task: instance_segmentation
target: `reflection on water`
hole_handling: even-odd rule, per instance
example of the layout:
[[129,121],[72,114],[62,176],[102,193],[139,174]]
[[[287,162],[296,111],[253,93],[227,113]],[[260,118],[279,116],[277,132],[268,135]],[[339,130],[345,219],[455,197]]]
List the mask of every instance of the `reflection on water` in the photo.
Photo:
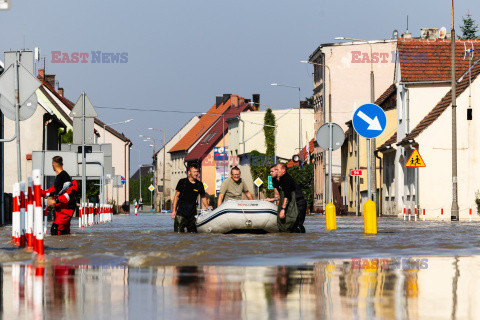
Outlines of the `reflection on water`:
[[322,261],[302,266],[253,267],[203,266],[164,266],[148,268],[137,268],[120,265],[77,266],[57,264],[44,266],[15,263],[2,265],[0,293],[1,313],[4,319],[247,319],[421,319],[480,319],[480,306],[477,302],[480,291],[479,281],[480,257],[429,257],[424,269],[410,264],[401,266],[390,263],[382,267],[371,264],[354,265],[351,260],[338,260]]

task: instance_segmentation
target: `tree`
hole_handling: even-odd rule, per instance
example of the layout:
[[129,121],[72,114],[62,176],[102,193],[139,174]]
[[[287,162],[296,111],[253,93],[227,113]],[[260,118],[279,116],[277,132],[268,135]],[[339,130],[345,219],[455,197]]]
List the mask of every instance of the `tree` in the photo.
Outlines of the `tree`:
[[271,197],[273,194],[273,190],[268,190],[268,178],[271,165],[275,164],[275,158],[274,160],[275,150],[275,130],[276,122],[275,115],[269,107],[266,111],[264,118],[264,124],[268,126],[263,127],[265,138],[266,153],[263,154],[254,149],[250,154],[250,167],[252,178],[255,180],[258,176],[264,182],[260,188],[260,192],[263,192],[267,197]]
[[[72,144],[73,142],[73,133],[72,129],[69,129],[67,132],[62,135],[61,136],[61,143],[64,144]],[[62,128],[59,129],[59,134],[63,133],[64,131],[64,129]]]
[[478,26],[475,22],[475,21],[469,13],[467,13],[466,17],[462,17],[463,23],[463,25],[459,27],[462,31],[463,35],[458,37],[461,39],[480,39],[477,35],[478,27]]
[[312,97],[306,97],[305,99],[307,103],[307,104],[305,108],[310,109],[315,109],[315,105],[314,96],[310,96]]

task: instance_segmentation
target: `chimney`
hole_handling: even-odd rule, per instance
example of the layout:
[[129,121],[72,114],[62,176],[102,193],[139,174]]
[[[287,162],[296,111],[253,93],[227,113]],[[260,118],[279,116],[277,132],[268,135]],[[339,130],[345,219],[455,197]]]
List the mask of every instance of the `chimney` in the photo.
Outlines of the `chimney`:
[[225,103],[230,99],[231,95],[232,94],[223,94],[223,103]]
[[45,71],[44,69],[40,69],[38,70],[38,74],[37,78],[41,80],[44,80],[45,75]]
[[420,34],[420,38],[423,39],[438,39],[439,37],[439,29],[437,28],[422,28]]
[[308,102],[306,101],[300,101],[300,107],[301,109],[305,109],[308,108]]
[[403,33],[401,36],[401,38],[406,39],[410,39],[412,38],[412,34],[407,32],[408,33]]
[[239,104],[239,99],[238,95],[231,95],[231,106],[235,108],[238,108]]
[[260,94],[252,94],[252,100],[254,104],[254,107],[255,111],[259,111],[260,109]]
[[222,96],[216,96],[216,108],[217,108],[222,104],[223,98]]
[[64,88],[58,88],[58,92],[63,98],[64,96]]
[[45,77],[45,82],[47,82],[54,90],[55,86],[55,74],[46,74]]

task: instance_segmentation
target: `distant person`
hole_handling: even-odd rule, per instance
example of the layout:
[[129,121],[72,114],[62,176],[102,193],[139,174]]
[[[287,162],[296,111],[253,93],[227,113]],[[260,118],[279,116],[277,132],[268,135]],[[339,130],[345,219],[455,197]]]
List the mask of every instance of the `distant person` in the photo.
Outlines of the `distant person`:
[[[287,167],[285,163],[280,163],[276,165],[277,172],[277,176],[279,180],[280,201],[279,206],[280,204],[279,218],[281,224],[286,224],[281,227],[287,227],[289,232],[296,232],[305,233],[304,223],[307,209],[307,203],[303,195],[301,188],[287,172]],[[292,202],[295,202],[296,208],[291,206]]]
[[51,231],[51,235],[61,235],[70,234],[70,222],[76,207],[76,192],[78,191],[77,182],[72,180],[68,173],[63,170],[63,159],[59,155],[52,158],[52,167],[56,174],[54,185],[47,190],[42,191],[42,196],[49,197],[47,204],[49,206],[54,207],[55,213],[55,219],[52,224]]
[[174,197],[171,218],[174,219],[174,231],[181,233],[185,232],[185,228],[190,233],[197,233],[195,216],[197,212],[197,199],[200,194],[200,196],[204,207],[212,209],[209,205],[202,182],[198,180],[199,172],[199,166],[196,164],[190,164],[187,169],[187,178],[184,178],[179,181],[176,187],[176,192]]
[[230,178],[224,180],[221,186],[219,195],[218,200],[218,207],[225,201],[230,200],[241,200],[243,192],[245,194],[248,200],[253,200],[252,194],[250,193],[246,184],[241,178],[241,173],[240,169],[235,165],[231,170],[230,174]]
[[142,197],[140,197],[138,203],[138,211],[142,210],[143,208],[143,201]]
[[274,192],[274,198],[270,198],[264,199],[267,201],[271,202],[275,202],[277,205],[278,206],[280,198],[279,187],[279,183],[276,165],[272,165],[270,168],[270,175],[272,178],[272,184]]

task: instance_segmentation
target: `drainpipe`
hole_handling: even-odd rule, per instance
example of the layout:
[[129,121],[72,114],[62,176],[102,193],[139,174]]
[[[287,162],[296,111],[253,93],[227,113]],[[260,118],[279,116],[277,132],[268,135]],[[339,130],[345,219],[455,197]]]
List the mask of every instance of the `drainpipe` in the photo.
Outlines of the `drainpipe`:
[[380,193],[379,202],[378,215],[381,216],[383,215],[383,190],[382,169],[382,162],[383,158],[379,157],[378,154],[379,150],[375,150],[374,153],[376,158],[379,159],[380,167],[380,180],[379,195]]
[[407,136],[410,132],[409,129],[410,125],[409,108],[409,101],[410,103],[409,94],[409,89],[404,86],[405,93],[406,97],[406,130]]
[[[128,160],[130,165],[130,152],[129,152],[131,144],[131,141],[127,141],[125,144],[124,149],[124,166],[125,178],[126,182],[125,184],[124,193],[125,201],[128,205],[127,207],[129,208],[129,201],[127,202],[127,174],[128,176],[127,169],[127,150],[128,152]],[[128,185],[129,187],[129,182]],[[118,206],[118,203],[117,204]]]
[[[323,101],[323,124],[327,123],[326,122],[326,108],[325,97],[326,93],[325,84],[326,83],[325,78],[326,73],[325,70],[325,55],[322,51],[321,54],[323,66],[322,69],[323,93],[322,95]],[[326,164],[326,151],[324,150],[322,151],[323,155],[323,162],[322,160],[323,166],[323,184],[324,182],[323,191],[323,198],[322,196],[323,204],[323,208],[325,214],[325,210],[327,201],[325,195],[326,194],[325,189],[327,185]]]

